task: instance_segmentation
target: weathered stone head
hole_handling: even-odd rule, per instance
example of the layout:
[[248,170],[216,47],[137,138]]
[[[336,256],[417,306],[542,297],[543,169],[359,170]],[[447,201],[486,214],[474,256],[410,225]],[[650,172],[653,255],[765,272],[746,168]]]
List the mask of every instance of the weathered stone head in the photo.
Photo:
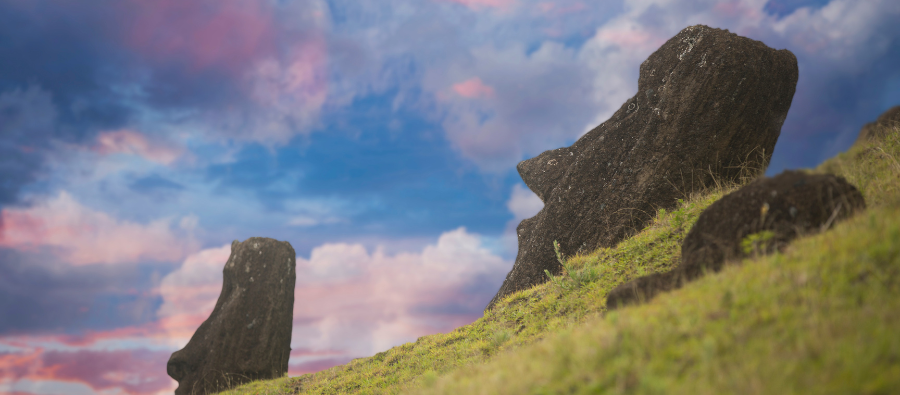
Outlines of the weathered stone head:
[[571,146],[548,151],[518,164],[518,171],[526,185],[546,204],[537,215],[521,222],[517,229],[519,249],[515,264],[488,308],[506,295],[547,281],[545,269],[557,275],[562,269],[555,257],[552,244],[557,239],[564,254],[571,255],[614,244],[645,226],[659,208],[673,208],[677,200],[698,189],[762,172],[767,165],[792,101],[798,77],[796,57],[788,50],[775,50],[760,42],[718,29],[697,25],[686,28],[669,40],[641,64],[637,94],[626,101],[612,117],[586,134]]
[[232,251],[223,271],[223,288],[214,309],[209,318],[202,323],[184,348],[172,354],[167,365],[167,374],[180,383],[175,395],[204,394],[215,393],[252,380],[278,378],[287,373],[291,336],[294,298],[296,254],[289,243],[267,238],[253,237],[241,243],[236,240],[232,243]]

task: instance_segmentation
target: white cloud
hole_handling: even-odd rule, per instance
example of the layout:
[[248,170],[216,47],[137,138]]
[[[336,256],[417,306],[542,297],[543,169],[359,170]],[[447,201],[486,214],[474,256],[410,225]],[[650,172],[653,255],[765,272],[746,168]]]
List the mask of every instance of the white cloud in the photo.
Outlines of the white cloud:
[[328,93],[327,74],[327,54],[324,39],[315,37],[294,47],[287,56],[287,61],[270,58],[259,61],[249,75],[252,85],[251,97],[255,105],[250,113],[243,114],[252,121],[248,126],[251,133],[240,133],[235,136],[239,138],[251,137],[255,140],[263,142],[286,143],[295,134],[308,132],[317,124],[319,115]]
[[[336,44],[334,94],[332,98],[346,104],[354,97],[397,89],[399,93],[394,104],[418,110],[441,123],[448,139],[461,155],[488,172],[504,172],[524,158],[563,144],[579,136],[597,110],[591,92],[591,69],[578,60],[578,50],[555,40],[579,38],[589,32],[585,29],[610,13],[602,5],[577,1],[558,1],[551,8],[539,1],[517,1],[502,12],[496,7],[481,7],[487,3],[468,2],[472,9],[459,7],[447,1],[421,2],[394,0],[391,7],[339,2],[334,3],[335,14],[347,19],[335,24],[332,40]],[[353,66],[359,64],[372,65],[363,69]],[[386,14],[384,8],[398,11]]]
[[544,204],[536,194],[526,187],[521,184],[514,184],[510,198],[507,202],[507,207],[514,216],[514,220],[520,220],[532,217],[538,213],[543,208]]
[[[511,265],[484,247],[479,237],[460,228],[441,235],[436,244],[428,245],[419,253],[385,254],[380,248],[370,253],[362,245],[342,244],[327,244],[314,249],[309,259],[298,258],[298,283],[295,319],[315,321],[312,325],[298,327],[296,338],[303,339],[306,347],[314,346],[345,350],[349,355],[367,355],[436,331],[450,330],[476,318]],[[462,290],[478,284],[480,278],[493,279],[490,289],[467,294]],[[453,305],[463,306],[467,311],[439,311]]]
[[161,317],[170,317],[180,315],[201,315],[208,316],[214,307],[222,287],[224,265],[227,261],[231,252],[231,244],[220,247],[205,249],[191,255],[185,259],[180,268],[166,275],[161,281],[159,287],[159,292],[164,300],[157,313]]
[[[589,69],[577,61],[577,52],[555,42],[545,42],[530,55],[523,44],[500,49],[490,46],[471,49],[472,63],[469,76],[454,77],[454,70],[432,70],[424,85],[441,99],[437,103],[447,111],[443,124],[448,138],[463,156],[473,161],[486,171],[504,172],[528,155],[535,154],[578,136],[582,132],[583,124],[594,114],[596,105],[590,97]],[[471,88],[473,80],[479,83],[478,101],[459,93],[461,88]]]

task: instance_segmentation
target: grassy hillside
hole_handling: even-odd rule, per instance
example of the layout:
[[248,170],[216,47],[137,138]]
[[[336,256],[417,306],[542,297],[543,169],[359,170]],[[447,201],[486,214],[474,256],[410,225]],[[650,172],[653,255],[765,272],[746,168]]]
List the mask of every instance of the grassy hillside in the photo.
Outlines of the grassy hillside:
[[900,387],[900,236],[900,126],[884,140],[855,147],[814,170],[842,175],[861,190],[869,205],[868,211],[835,225],[829,232],[798,239],[784,253],[748,260],[701,279],[680,290],[659,296],[648,304],[605,313],[605,296],[612,288],[635,277],[672,268],[680,259],[680,242],[704,208],[735,187],[724,187],[687,199],[673,212],[660,211],[651,226],[615,247],[567,259],[569,275],[508,297],[480,320],[449,333],[427,336],[378,354],[314,374],[250,383],[226,394],[292,394],[413,393],[462,394],[649,393],[889,393]]

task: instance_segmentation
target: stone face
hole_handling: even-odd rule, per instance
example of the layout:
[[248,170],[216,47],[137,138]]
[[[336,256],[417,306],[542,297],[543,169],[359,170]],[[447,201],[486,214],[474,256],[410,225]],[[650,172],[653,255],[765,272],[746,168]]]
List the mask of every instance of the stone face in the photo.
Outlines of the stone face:
[[184,348],[172,354],[167,365],[167,373],[179,383],[175,395],[215,393],[252,380],[278,378],[287,373],[291,336],[294,298],[296,254],[289,243],[267,238],[252,237],[241,243],[236,240],[232,243],[231,254],[223,270],[223,285],[221,293],[210,317],[202,323]]
[[[753,253],[765,253],[781,248],[796,237],[825,230],[836,221],[846,218],[865,207],[864,198],[858,190],[842,178],[831,175],[811,175],[796,171],[786,171],[772,178],[765,178],[757,180],[715,202],[702,213],[682,243],[682,263],[671,271],[642,277],[613,289],[608,296],[607,307],[612,309],[652,298],[656,294],[681,287],[685,283],[701,276],[708,271],[719,271],[728,260],[739,259]],[[756,243],[741,244],[744,239],[756,233]],[[765,237],[763,231],[771,232]]]
[[488,308],[504,296],[547,281],[544,269],[558,275],[562,268],[555,258],[552,241],[559,241],[562,252],[569,256],[616,244],[628,235],[644,227],[658,209],[674,207],[677,199],[706,186],[756,173],[767,165],[794,95],[798,74],[796,59],[788,50],[775,50],[759,42],[721,30],[699,25],[685,29],[669,40],[641,64],[637,95],[626,101],[612,117],[586,134],[571,146],[545,152],[518,165],[518,171],[524,181],[546,204],[535,217],[523,220],[517,228],[519,249],[515,264]]
[[887,131],[886,127],[896,127],[900,128],[900,106],[894,106],[879,116],[875,122],[867,123],[861,130],[856,143],[868,140],[882,138],[884,137],[883,133]]

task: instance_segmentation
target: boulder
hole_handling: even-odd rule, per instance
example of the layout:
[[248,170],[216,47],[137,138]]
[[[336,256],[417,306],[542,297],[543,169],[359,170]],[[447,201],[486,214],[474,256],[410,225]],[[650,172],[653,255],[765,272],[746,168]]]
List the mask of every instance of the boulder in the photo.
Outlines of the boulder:
[[865,201],[860,192],[843,178],[828,174],[813,175],[797,171],[786,171],[774,177],[759,179],[720,199],[705,209],[682,243],[682,260],[679,266],[671,271],[642,277],[613,289],[607,297],[607,308],[611,309],[647,300],[660,293],[677,288],[707,272],[718,272],[727,261],[743,258],[751,254],[767,253],[783,247],[791,240],[799,236],[826,230],[835,222],[848,217],[854,213],[865,208]]
[[555,258],[552,243],[557,239],[565,255],[589,252],[599,247],[610,247],[646,225],[659,208],[673,208],[677,199],[707,186],[755,175],[767,166],[792,100],[798,76],[796,57],[788,50],[774,50],[760,42],[718,29],[697,25],[686,28],[669,40],[641,64],[637,94],[628,100],[606,121],[583,136],[571,146],[548,151],[520,163],[517,168],[524,182],[546,205],[537,215],[521,222],[517,229],[519,248],[515,264],[487,309],[502,297],[546,281],[545,269],[557,275],[563,269]]
[[167,364],[167,374],[179,382],[175,395],[216,393],[252,380],[278,378],[287,373],[290,350],[294,298],[296,255],[290,243],[267,238],[252,237],[241,243],[236,240],[232,243],[230,256],[224,267],[222,291],[210,316],[200,326],[184,348],[173,353]]
[[856,144],[866,140],[879,139],[885,137],[885,133],[892,129],[889,128],[900,128],[900,105],[891,108],[886,111],[876,119],[876,121],[865,124],[860,131]]

